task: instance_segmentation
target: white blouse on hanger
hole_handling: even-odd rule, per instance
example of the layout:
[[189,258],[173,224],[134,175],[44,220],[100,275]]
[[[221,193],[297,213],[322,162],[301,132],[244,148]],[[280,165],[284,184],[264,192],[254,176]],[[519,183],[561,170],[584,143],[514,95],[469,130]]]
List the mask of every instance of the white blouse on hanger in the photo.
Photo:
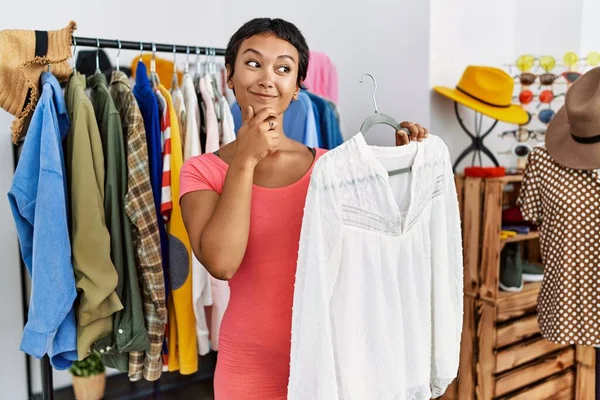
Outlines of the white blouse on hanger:
[[[440,138],[432,135],[426,140],[399,147],[379,147],[366,145],[362,132],[321,157],[314,167],[307,197],[301,235],[294,296],[291,353],[291,368],[287,399],[325,400],[346,399],[427,399],[440,396],[457,375],[463,315],[463,277],[461,232],[456,189],[448,149]],[[402,174],[388,176],[387,170],[413,167]]]

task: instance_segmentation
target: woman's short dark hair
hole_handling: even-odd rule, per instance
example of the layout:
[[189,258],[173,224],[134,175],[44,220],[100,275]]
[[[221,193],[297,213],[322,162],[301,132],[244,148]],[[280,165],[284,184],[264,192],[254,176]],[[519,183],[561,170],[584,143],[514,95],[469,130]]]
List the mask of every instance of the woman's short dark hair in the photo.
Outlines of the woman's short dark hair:
[[236,59],[240,48],[243,41],[253,36],[263,34],[272,34],[279,38],[288,42],[295,47],[298,52],[299,58],[297,82],[299,86],[306,77],[309,58],[309,48],[304,37],[298,28],[294,24],[279,18],[256,18],[247,22],[238,29],[230,39],[225,52],[225,64],[230,66],[230,73],[228,79],[232,78],[235,68]]

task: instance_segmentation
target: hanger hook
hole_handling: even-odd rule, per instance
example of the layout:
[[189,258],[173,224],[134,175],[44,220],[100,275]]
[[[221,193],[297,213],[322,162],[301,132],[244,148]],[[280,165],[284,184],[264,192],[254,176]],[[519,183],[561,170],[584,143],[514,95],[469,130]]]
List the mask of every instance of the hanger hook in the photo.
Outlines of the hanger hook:
[[216,48],[213,48],[213,61],[214,67],[213,65],[214,71],[215,75],[217,70],[216,67],[217,69],[216,62]]
[[144,47],[142,42],[140,40],[140,59],[143,55],[143,47]]
[[76,63],[75,59],[77,48],[76,37],[74,36],[72,36],[74,48],[73,47],[72,64],[73,64],[72,67],[74,71],[75,73],[76,71]]
[[98,38],[96,38],[97,47],[96,54],[96,72],[100,72],[99,57],[100,43]]
[[375,96],[377,88],[377,83],[374,77],[374,76],[369,73],[365,73],[359,82],[362,83],[364,82],[366,76],[368,76],[372,79],[374,86],[372,94],[373,104],[374,104],[375,112],[376,114],[378,111],[378,109]]
[[116,63],[116,67],[117,71],[120,71],[120,57],[121,47],[122,49],[121,41],[118,39],[117,38],[118,50]]
[[190,56],[190,47],[188,46],[186,46],[186,57],[185,72],[186,74],[189,72]]
[[156,72],[156,63],[155,59],[156,55],[156,46],[154,42],[152,42],[152,49],[151,68],[151,72],[154,73]]
[[195,62],[196,66],[196,75],[198,75],[200,74],[201,64],[200,58],[201,50],[199,47],[195,47],[196,58]]
[[176,45],[173,45],[173,72],[172,83],[173,81],[172,87],[175,88],[177,87],[178,83],[177,67],[176,60]]

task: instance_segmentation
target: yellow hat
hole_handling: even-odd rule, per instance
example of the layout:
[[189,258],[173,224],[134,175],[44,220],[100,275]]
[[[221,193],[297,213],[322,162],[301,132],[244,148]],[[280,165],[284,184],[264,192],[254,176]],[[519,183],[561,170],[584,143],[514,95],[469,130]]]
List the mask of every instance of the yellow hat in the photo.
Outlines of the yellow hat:
[[518,124],[526,124],[529,118],[527,113],[520,105],[512,104],[512,100],[514,85],[513,79],[504,71],[498,68],[481,66],[468,66],[465,70],[456,88],[450,88],[438,86],[433,88],[435,91],[467,107],[497,120],[509,123]]
[[[173,77],[173,71],[175,67],[172,61],[166,60],[155,56],[156,72],[159,78],[161,84],[167,89],[171,89]],[[146,66],[149,72],[151,64],[152,54],[145,54],[140,57],[139,55],[134,58],[131,64],[132,76],[134,79],[137,68],[137,65],[140,59]],[[178,83],[179,85],[182,81],[183,75],[181,71],[177,71]]]

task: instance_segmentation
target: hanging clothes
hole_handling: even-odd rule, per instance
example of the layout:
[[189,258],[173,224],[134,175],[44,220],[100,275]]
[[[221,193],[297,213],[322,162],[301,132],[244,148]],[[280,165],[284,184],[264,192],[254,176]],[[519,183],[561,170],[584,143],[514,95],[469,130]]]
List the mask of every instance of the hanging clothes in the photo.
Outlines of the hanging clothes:
[[[165,59],[152,54],[145,54],[134,57],[131,63],[132,76],[137,80],[137,76],[142,71],[138,69],[140,63],[145,65],[144,69],[146,70],[150,68],[152,59],[154,58],[155,62],[156,73],[159,79],[168,90],[172,89],[174,71],[176,67],[172,60]],[[177,70],[176,74],[177,78],[177,83],[181,82],[183,74],[181,71]]]
[[321,143],[325,149],[334,149],[338,146],[343,143],[343,136],[342,136],[338,118],[335,110],[327,100],[319,96],[307,91],[307,93],[310,99],[315,106],[316,111],[318,114],[318,118],[320,125]]
[[206,153],[206,141],[207,137],[206,132],[206,125],[207,121],[206,114],[206,109],[201,88],[201,76],[198,72],[194,78],[194,84],[196,92],[200,114],[199,125],[199,131],[201,147],[201,153]]
[[161,132],[162,154],[162,167],[163,165],[161,183],[161,214],[165,224],[169,221],[173,205],[172,204],[171,181],[171,127],[173,123],[178,123],[175,119],[172,123],[171,119],[166,100],[160,90],[158,88],[155,93],[158,101],[159,107]]
[[[368,146],[359,132],[347,142],[323,156],[313,170],[302,225],[293,306],[289,399],[323,400],[357,398],[408,399],[423,400],[441,396],[457,374],[463,318],[463,270],[459,208],[449,152],[442,140],[432,135],[425,141],[398,147]],[[388,169],[411,167],[411,171],[388,177]]]
[[[198,370],[198,354],[197,349],[196,326],[192,301],[191,264],[191,248],[181,213],[179,202],[175,200],[167,227],[169,235],[169,267],[171,291],[169,312],[169,371],[179,370],[181,374],[192,374]],[[159,90],[167,102],[167,107],[171,121],[176,121],[171,126],[171,186],[172,194],[177,200],[179,197],[179,176],[183,161],[181,138],[176,114],[170,94],[164,86],[158,85]]]
[[[223,316],[228,304],[230,293],[228,283],[209,276],[211,284],[211,288],[213,304],[210,310],[209,334],[211,350],[218,351],[219,336],[220,328]],[[220,148],[220,133],[219,124],[214,105],[210,80],[206,80],[208,75],[203,75],[199,81],[199,87],[205,107],[206,153],[212,153],[216,151]]]
[[205,116],[206,116],[205,122],[206,138],[206,147],[205,152],[212,152],[217,151],[220,147],[220,140],[219,125],[211,93],[212,89],[209,90],[209,85],[207,84],[206,75],[199,80],[199,86],[203,102],[206,108]]
[[150,381],[158,380],[162,373],[162,361],[161,352],[167,318],[165,291],[160,244],[160,240],[150,179],[146,135],[143,118],[131,89],[129,80],[123,72],[113,71],[110,92],[116,108],[119,112],[126,142],[127,166],[127,192],[124,206],[133,227],[133,240],[139,276],[142,290],[143,310],[150,346],[146,352],[130,352],[129,357],[129,379],[133,381],[143,378]]
[[600,291],[597,284],[600,264],[600,255],[598,238],[600,234],[600,226],[597,221],[600,210],[600,177],[594,170],[580,170],[566,167],[556,162],[544,146],[538,146],[530,153],[517,203],[520,207],[524,219],[539,226],[542,258],[544,262],[544,276],[537,303],[539,328],[544,338],[553,343],[593,346],[600,344],[600,318],[596,308],[600,301]]
[[221,123],[221,130],[222,134],[221,141],[223,146],[232,142],[236,140],[235,128],[233,116],[231,112],[230,106],[225,97],[220,97],[220,106],[223,113],[223,117]]
[[338,102],[338,79],[336,67],[331,60],[325,53],[314,51],[310,51],[307,75],[303,82],[304,86],[313,93],[323,97],[337,104]]
[[[196,332],[198,343],[198,353],[203,356],[210,352],[209,331],[205,308],[213,305],[210,277],[207,271],[192,252],[192,297],[194,312],[196,323]],[[199,128],[200,118],[200,110],[198,106],[197,97],[192,77],[186,73],[183,78],[182,90],[184,98],[186,110],[186,121],[184,125],[186,129],[184,143],[184,161],[201,154],[200,132]]]
[[158,102],[148,78],[146,66],[141,61],[137,65],[136,83],[133,89],[133,93],[138,103],[144,122],[146,133],[149,169],[160,238],[164,277],[167,298],[169,291],[168,276],[167,272],[169,257],[168,250],[169,248],[165,225],[161,213],[162,173],[162,152],[161,137],[160,118],[158,108]]
[[193,79],[190,74],[185,74],[183,78],[182,91],[186,113],[185,115],[186,119],[183,125],[185,129],[185,134],[182,136],[184,145],[183,154],[184,161],[194,156],[200,155],[202,152],[200,138],[200,109]]
[[113,333],[113,314],[124,308],[116,292],[119,276],[111,260],[111,245],[110,236],[106,224],[104,205],[105,191],[105,168],[101,137],[91,101],[86,94],[86,77],[79,74],[73,74],[67,86],[65,99],[72,123],[68,136],[65,155],[68,180],[72,227],[70,236],[73,255],[73,264],[79,292],[78,323],[78,356],[80,360],[87,357],[94,342]]
[[91,99],[98,125],[103,149],[105,169],[104,211],[106,217],[106,225],[110,235],[111,251],[111,259],[119,277],[115,292],[123,305],[123,309],[113,314],[113,333],[95,342],[93,349],[99,352],[105,365],[123,372],[129,372],[129,351],[145,351],[149,346],[148,334],[144,322],[141,296],[136,267],[130,220],[126,214],[124,201],[127,191],[127,169],[122,127],[120,117],[107,87],[106,77],[102,74],[97,74],[87,79],[91,90]]
[[185,141],[185,133],[186,131],[185,126],[187,110],[185,104],[185,100],[181,88],[177,87],[173,89],[172,88],[171,93],[177,117],[177,120],[179,124],[179,130],[182,136],[182,146]]
[[20,350],[37,358],[41,358],[47,353],[54,369],[67,370],[77,358],[77,335],[74,304],[77,295],[73,270],[71,245],[69,235],[67,179],[62,144],[69,130],[71,122],[59,82],[51,73],[43,72],[41,76],[41,95],[30,121],[20,157],[8,194],[8,199],[15,222],[23,260],[31,279],[31,295],[29,301],[28,318],[21,339]]
[[306,111],[306,117],[304,134],[303,138],[302,143],[309,147],[316,148],[321,148],[322,146],[318,131],[312,102],[309,97],[305,92],[301,91],[298,95],[298,101],[303,103],[303,105]]

